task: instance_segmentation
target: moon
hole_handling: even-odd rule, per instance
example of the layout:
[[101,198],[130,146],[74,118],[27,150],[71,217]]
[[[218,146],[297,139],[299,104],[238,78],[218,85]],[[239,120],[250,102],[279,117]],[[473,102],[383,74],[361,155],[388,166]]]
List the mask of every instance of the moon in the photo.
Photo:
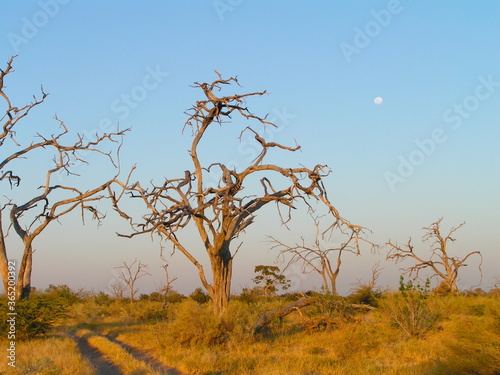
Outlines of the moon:
[[381,97],[377,97],[374,99],[374,103],[378,105],[382,104],[383,102],[383,98]]

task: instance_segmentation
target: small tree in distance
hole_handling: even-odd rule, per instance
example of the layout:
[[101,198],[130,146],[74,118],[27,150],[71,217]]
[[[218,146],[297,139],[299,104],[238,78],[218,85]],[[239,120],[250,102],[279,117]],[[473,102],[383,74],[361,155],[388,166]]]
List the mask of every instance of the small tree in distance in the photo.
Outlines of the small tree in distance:
[[256,285],[262,284],[262,289],[265,297],[267,298],[272,295],[275,295],[280,286],[283,290],[287,290],[290,286],[290,280],[287,280],[285,276],[281,273],[279,267],[274,266],[259,265],[255,267],[254,271],[257,275],[253,280]]
[[467,266],[466,261],[473,255],[478,255],[481,259],[479,266],[480,273],[481,272],[482,254],[478,251],[474,251],[469,253],[463,258],[454,257],[449,254],[448,246],[450,242],[454,242],[456,239],[452,237],[452,234],[465,225],[465,221],[456,227],[451,228],[447,234],[443,235],[440,227],[442,218],[428,226],[423,228],[426,232],[422,239],[423,242],[427,241],[431,241],[431,255],[430,259],[426,259],[414,252],[414,247],[411,243],[411,237],[405,247],[401,247],[388,240],[387,244],[390,248],[386,258],[398,262],[408,258],[418,261],[416,265],[404,269],[405,272],[412,276],[418,277],[420,271],[426,269],[430,269],[434,272],[433,276],[437,276],[441,279],[441,283],[438,288],[441,293],[455,293],[458,291],[457,284],[458,274],[461,267]]
[[174,291],[172,285],[177,279],[177,277],[171,278],[171,277],[168,270],[169,263],[165,260],[163,256],[161,257],[165,262],[165,264],[161,266],[164,271],[165,275],[165,281],[162,283],[160,285],[157,292],[162,296],[163,302],[164,309],[166,305],[169,297],[172,292]]
[[[315,227],[315,238],[312,243],[308,244],[302,235],[301,242],[296,242],[294,245],[288,244],[269,235],[272,248],[279,251],[278,258],[289,259],[286,265],[285,270],[293,264],[301,263],[303,272],[317,272],[322,278],[323,284],[323,288],[327,294],[337,295],[337,280],[342,262],[342,257],[343,253],[350,252],[359,255],[360,249],[356,242],[356,233],[352,232],[345,236],[342,232],[338,233],[343,242],[335,245],[328,241],[332,238],[333,230],[326,239],[320,228],[320,221],[321,217],[317,217],[310,213]],[[374,247],[376,246],[370,243]]]
[[124,261],[122,266],[115,267],[116,269],[120,269],[122,270],[119,275],[119,279],[125,283],[129,290],[129,294],[130,302],[132,303],[138,290],[135,287],[137,280],[147,275],[151,275],[147,270],[149,266],[140,262],[140,260],[134,271],[134,267],[137,262],[137,258],[133,263],[129,265]]
[[127,287],[121,280],[110,285],[111,293],[112,291],[112,296],[120,300],[124,298],[124,294],[126,291]]

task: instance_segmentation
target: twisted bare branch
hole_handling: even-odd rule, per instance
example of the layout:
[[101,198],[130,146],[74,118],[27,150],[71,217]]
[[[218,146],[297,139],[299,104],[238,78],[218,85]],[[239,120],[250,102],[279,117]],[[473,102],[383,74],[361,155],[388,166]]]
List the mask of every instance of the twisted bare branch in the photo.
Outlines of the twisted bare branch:
[[[261,117],[250,112],[245,103],[249,97],[265,95],[266,91],[224,96],[220,94],[222,88],[239,83],[236,77],[225,79],[216,71],[218,78],[211,83],[195,83],[193,87],[201,89],[206,99],[198,101],[187,113],[188,117],[183,129],[191,128],[193,138],[189,153],[193,167],[185,172],[183,177],[167,179],[160,185],[151,183],[146,189],[139,183],[119,183],[120,193],[111,194],[114,206],[121,216],[130,221],[134,233],[122,235],[128,237],[148,233],[156,233],[168,240],[196,266],[201,280],[213,299],[219,298],[221,293],[228,293],[224,298],[229,298],[231,263],[235,253],[231,251],[230,244],[252,224],[259,210],[270,203],[275,204],[282,222],[286,224],[299,201],[309,205],[309,201],[319,201],[326,205],[329,212],[330,221],[327,231],[338,228],[345,233],[352,233],[352,243],[359,247],[358,239],[363,228],[350,223],[341,216],[329,200],[322,179],[331,172],[327,165],[317,165],[312,168],[298,167],[289,168],[264,163],[268,150],[274,148],[291,152],[299,150],[300,146],[289,147],[275,142],[268,142],[255,130],[255,126],[277,126],[267,120],[267,116]],[[261,150],[259,156],[246,168],[237,170],[219,162],[204,166],[198,155],[198,146],[212,124],[220,125],[230,122],[237,115],[250,123],[240,134],[251,132]],[[188,226],[194,226],[211,261],[213,280],[209,282],[201,265],[193,253],[182,244],[177,234]],[[122,208],[122,200],[126,195],[143,201],[147,213],[135,223]],[[260,180],[262,188],[251,194],[242,193],[250,178]],[[216,183],[207,182],[207,173],[220,172],[220,180]],[[280,189],[274,182],[275,178],[281,181]]]
[[480,251],[475,251],[468,253],[464,258],[453,257],[449,255],[448,248],[449,243],[457,240],[451,235],[465,225],[465,221],[456,227],[452,227],[448,233],[443,235],[441,229],[442,218],[422,229],[426,231],[422,238],[422,242],[431,241],[431,255],[429,259],[423,257],[416,254],[410,238],[404,248],[389,240],[386,245],[390,247],[386,258],[397,263],[408,258],[414,259],[417,263],[410,267],[402,269],[411,277],[419,277],[420,271],[428,269],[432,270],[433,276],[437,276],[442,280],[443,290],[453,293],[458,291],[457,284],[458,274],[460,268],[466,266],[465,261],[473,255],[478,255],[481,259],[479,266],[479,270],[482,276],[481,268],[482,258]]

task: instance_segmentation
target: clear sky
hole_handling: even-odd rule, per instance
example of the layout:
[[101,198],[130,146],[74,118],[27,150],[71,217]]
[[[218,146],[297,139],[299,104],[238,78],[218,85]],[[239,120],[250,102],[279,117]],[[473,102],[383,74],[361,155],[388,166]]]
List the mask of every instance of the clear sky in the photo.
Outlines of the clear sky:
[[[0,48],[3,68],[10,55],[18,54],[15,74],[9,76],[7,92],[21,105],[39,92],[40,83],[51,94],[24,124],[27,138],[32,130],[50,134],[56,125],[52,117],[56,113],[72,131],[87,134],[106,129],[107,123],[132,128],[121,151],[124,170],[137,163],[136,178],[144,182],[180,176],[191,167],[188,150],[191,135],[181,133],[186,110],[204,95],[189,86],[194,82],[212,82],[215,68],[225,77],[237,75],[245,91],[267,90],[269,94],[249,102],[252,112],[274,118],[280,130],[268,134],[276,141],[293,145],[295,139],[303,148],[294,155],[274,153],[272,161],[287,166],[328,164],[333,172],[325,181],[332,201],[344,217],[373,231],[369,239],[381,245],[390,239],[404,244],[411,235],[418,251],[425,255],[430,246],[420,243],[422,228],[442,217],[444,231],[465,221],[452,250],[459,256],[478,249],[484,255],[482,288],[490,288],[499,277],[500,255],[496,233],[500,220],[499,130],[500,126],[500,3],[496,1],[260,1],[238,0],[192,1],[94,1],[43,0],[37,1],[3,1],[0,17]],[[141,282],[141,291],[151,291],[161,280],[159,244],[147,238],[130,240],[117,238],[114,233],[128,228],[109,208],[107,221],[98,230],[92,221],[81,227],[76,214],[52,225],[35,244],[34,285],[65,284],[78,288],[102,290],[115,280],[114,267],[137,258],[149,265],[154,276]],[[272,209],[261,213],[235,260],[234,289],[250,285],[255,264],[273,264],[275,257],[265,240],[267,234],[279,234],[284,241],[293,237],[271,220]],[[235,132],[215,131],[209,156],[242,165],[251,160],[252,149],[238,143]],[[378,255],[346,256],[339,280],[340,291],[346,293],[358,279],[369,279],[371,266],[386,255],[383,247]],[[195,268],[178,254],[171,257],[171,273],[179,278],[173,287],[185,293],[200,285]],[[37,172],[50,166],[51,155],[26,161],[26,184],[41,185]],[[114,171],[99,163],[82,169],[82,183],[103,180]],[[320,281],[295,269],[288,273],[296,289],[320,288]],[[472,260],[458,283],[465,289],[479,284],[478,260]],[[381,285],[397,285],[398,267],[382,261]],[[14,241],[9,256],[19,257]],[[2,194],[15,195],[3,185]],[[207,259],[200,249],[199,259]],[[375,105],[376,96],[384,100]]]

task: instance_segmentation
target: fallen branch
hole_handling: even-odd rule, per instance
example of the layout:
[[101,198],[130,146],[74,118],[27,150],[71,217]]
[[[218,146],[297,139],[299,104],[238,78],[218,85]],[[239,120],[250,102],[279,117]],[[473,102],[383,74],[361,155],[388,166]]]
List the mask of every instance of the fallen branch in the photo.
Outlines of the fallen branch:
[[[313,304],[319,301],[319,297],[309,297],[292,303],[280,309],[269,312],[262,315],[258,318],[252,327],[250,332],[252,335],[261,334],[265,334],[268,330],[268,323],[274,319],[284,317],[288,315],[294,311]],[[345,304],[339,301],[330,301],[331,304],[341,307],[373,310],[377,308],[368,305],[360,304]]]

